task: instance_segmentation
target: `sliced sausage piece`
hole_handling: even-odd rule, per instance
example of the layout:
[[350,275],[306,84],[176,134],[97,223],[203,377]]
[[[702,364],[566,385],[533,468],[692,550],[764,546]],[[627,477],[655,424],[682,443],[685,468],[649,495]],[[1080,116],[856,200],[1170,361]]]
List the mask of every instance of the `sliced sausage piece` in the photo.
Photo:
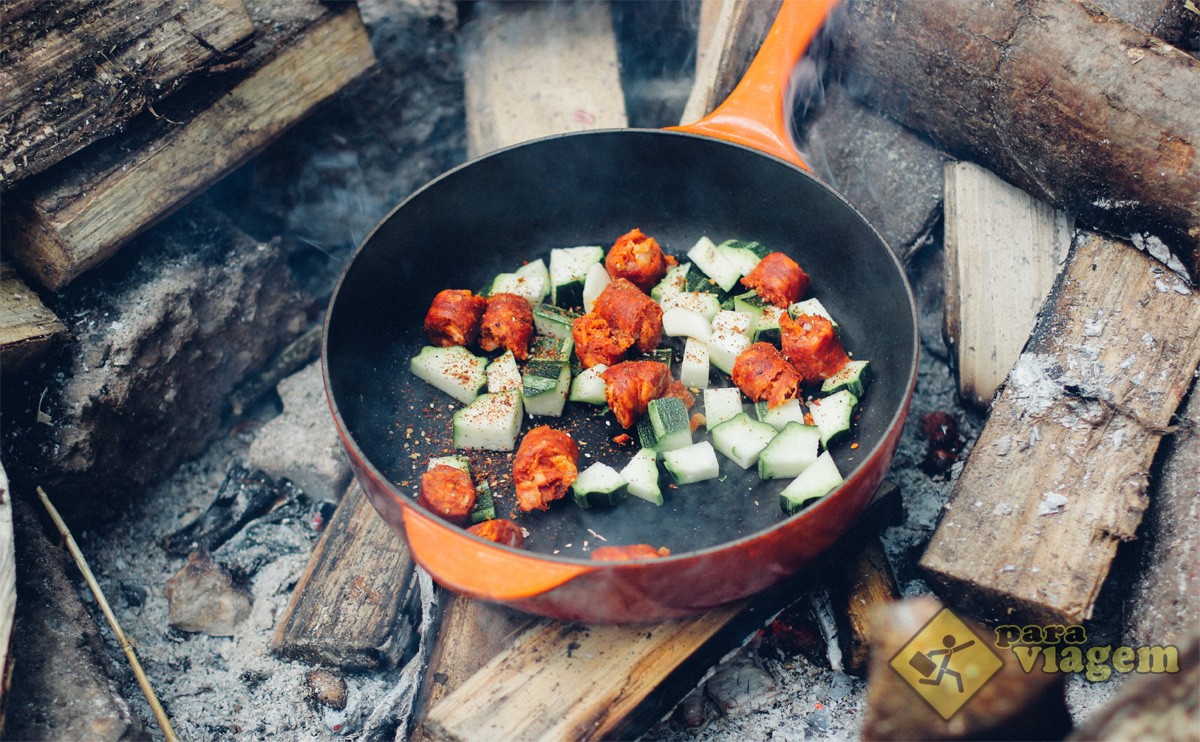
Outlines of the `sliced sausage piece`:
[[662,334],[662,308],[632,283],[622,277],[612,281],[597,298],[593,308],[594,312],[602,317],[610,324],[630,335],[634,338],[635,347],[642,352],[658,347]]
[[478,335],[480,324],[487,302],[484,297],[474,295],[471,291],[446,289],[439,292],[435,297],[427,313],[423,327],[432,345],[443,347],[458,345],[468,346],[474,343]]
[[468,532],[494,542],[517,548],[524,548],[524,534],[522,528],[513,521],[506,519],[494,519],[479,523],[468,528]]
[[532,429],[524,436],[514,459],[513,476],[519,507],[522,511],[547,510],[550,502],[564,497],[568,489],[575,481],[578,475],[577,464],[579,452],[576,442],[567,434],[544,425]]
[[634,544],[622,546],[604,546],[598,547],[591,551],[590,558],[596,561],[624,561],[637,559],[654,558],[669,556],[671,552],[667,547],[656,548],[648,544]]
[[664,397],[671,396],[679,398],[684,404],[686,409],[690,410],[694,406],[695,398],[681,380],[673,380],[663,394]]
[[793,259],[781,252],[772,252],[765,256],[751,272],[741,279],[741,283],[748,288],[755,290],[762,299],[780,308],[786,308],[800,299],[809,286],[809,277]]
[[630,428],[647,411],[649,402],[662,396],[671,385],[672,379],[669,367],[662,363],[654,361],[625,361],[610,367],[600,375],[606,382],[606,400],[618,422],[625,428]]
[[797,396],[799,388],[800,375],[779,350],[769,343],[759,342],[751,345],[736,358],[731,375],[735,384],[753,401],[766,401],[769,409]]
[[460,469],[444,464],[439,464],[422,474],[418,502],[429,510],[451,522],[461,524],[465,522],[476,503],[476,491],[470,476]]
[[802,383],[814,383],[830,377],[842,369],[849,360],[848,356],[830,321],[823,317],[803,314],[793,320],[785,313],[780,317],[781,343],[784,355],[800,374]]
[[610,366],[620,362],[634,343],[633,336],[610,324],[598,314],[591,312],[575,319],[572,325],[572,334],[575,345],[575,352],[584,368],[589,368],[597,364]]
[[523,361],[527,358],[529,344],[534,332],[534,324],[531,304],[526,298],[510,293],[502,293],[493,295],[487,299],[486,309],[482,317],[479,340],[481,348],[487,352],[502,348],[512,351],[516,358]]
[[667,264],[664,254],[660,246],[654,238],[646,235],[639,229],[634,229],[619,237],[606,256],[605,266],[612,279],[622,278],[627,279],[641,290],[648,293],[666,274]]

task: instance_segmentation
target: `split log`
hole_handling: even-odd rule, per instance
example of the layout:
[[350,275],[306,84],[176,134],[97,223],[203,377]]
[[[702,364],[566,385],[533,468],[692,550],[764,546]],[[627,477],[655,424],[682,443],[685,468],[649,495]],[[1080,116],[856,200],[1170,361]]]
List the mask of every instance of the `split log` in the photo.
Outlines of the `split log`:
[[1094,235],[1074,248],[1025,351],[1014,368],[966,464],[920,564],[940,592],[972,606],[979,615],[1010,612],[1028,620],[1075,624],[1089,618],[1120,541],[1133,539],[1146,506],[1147,475],[1160,442],[1200,362],[1200,296],[1173,273],[1129,245]]
[[701,25],[699,30],[695,82],[682,116],[682,124],[695,122],[716,108],[733,90],[747,69],[766,36],[782,4],[782,0],[704,0],[701,11]]
[[1200,13],[1188,7],[1188,3],[1175,0],[1092,0],[1100,7],[1112,15],[1195,56],[1200,52]]
[[253,46],[228,74],[189,87],[158,107],[159,119],[141,118],[126,134],[106,141],[13,190],[3,236],[14,260],[50,288],[57,290],[112,254],[133,237],[173,212],[254,154],[375,62],[367,36],[353,4],[324,5],[315,1],[275,0],[251,4],[258,34]]
[[945,166],[945,332],[955,348],[961,396],[986,407],[1018,358],[1070,247],[1073,224],[1069,216],[1033,198],[977,165],[958,161]]
[[0,62],[0,185],[6,189],[14,182],[41,171],[91,143],[120,130],[124,124],[197,74],[236,59],[239,49],[234,49],[252,34],[252,22],[241,0],[68,0],[62,3],[39,0],[8,0],[0,11],[5,40]]
[[958,158],[976,161],[1038,199],[1076,214],[1082,223],[1102,226],[1118,233],[1149,232],[1169,243],[1200,277],[1200,117],[1195,116],[1195,101],[1200,99],[1200,61],[1086,4],[1070,0],[1021,0],[1011,3],[977,4],[946,0],[912,3],[899,0],[853,0],[844,4],[843,25],[836,39],[835,65],[845,70],[846,83],[862,100],[929,136]]
[[847,673],[862,676],[867,673],[872,635],[870,615],[873,610],[899,599],[900,595],[879,538],[873,536],[866,539],[861,548],[848,559],[830,580],[830,596],[842,624],[843,666]]
[[379,517],[356,482],[349,487],[318,543],[271,640],[272,651],[285,657],[351,669],[376,669],[392,667],[401,660],[413,628],[404,613],[413,567],[407,544]]
[[66,328],[53,312],[46,307],[41,300],[18,276],[14,268],[5,260],[0,260],[0,368],[6,375],[19,370],[50,348],[56,340],[64,334]]

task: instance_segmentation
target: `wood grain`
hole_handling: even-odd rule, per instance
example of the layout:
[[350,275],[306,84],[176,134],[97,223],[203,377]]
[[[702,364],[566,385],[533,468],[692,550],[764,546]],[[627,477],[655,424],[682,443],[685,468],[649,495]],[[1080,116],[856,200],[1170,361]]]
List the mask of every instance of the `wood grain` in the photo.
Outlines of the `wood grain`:
[[1065,213],[1031,197],[978,165],[964,161],[945,164],[945,256],[946,330],[956,352],[960,394],[979,405],[987,405],[1018,358],[1070,247],[1074,221]]
[[3,235],[14,259],[49,288],[60,289],[87,269],[104,260],[139,233],[169,215],[255,153],[375,62],[369,42],[354,5],[279,1],[253,5],[259,36],[234,77],[212,87],[187,91],[190,98],[180,103],[182,111],[163,110],[164,119],[149,121],[82,158],[74,158],[15,190]]
[[1075,247],[1026,349],[1015,366],[957,482],[940,523],[919,563],[941,594],[974,607],[979,615],[1011,612],[1028,620],[1079,623],[1089,618],[1119,543],[1134,537],[1146,506],[1147,477],[1155,454],[1200,362],[1200,295],[1160,264],[1127,244],[1093,235]]
[[846,632],[842,643],[845,647],[844,660],[847,673],[862,676],[867,673],[872,637],[870,615],[877,607],[898,600],[900,595],[878,536],[870,535],[865,537],[861,548],[847,559],[831,580],[830,593],[839,617],[844,616]]
[[62,322],[20,278],[13,267],[6,260],[0,260],[0,371],[7,375],[22,368],[47,350],[67,330]]
[[242,0],[6,0],[0,7],[0,26],[4,27],[5,41],[0,56],[0,188],[43,170],[97,140],[118,131],[126,122],[181,86],[190,76],[237,58],[236,46],[247,39],[254,28]]
[[702,9],[695,82],[680,122],[686,124],[698,120],[716,108],[734,89],[760,47],[781,5],[783,0],[707,0]]
[[349,487],[318,543],[271,640],[272,650],[281,656],[350,669],[376,669],[392,667],[401,659],[413,629],[403,612],[413,567],[407,545],[378,515],[356,482]]

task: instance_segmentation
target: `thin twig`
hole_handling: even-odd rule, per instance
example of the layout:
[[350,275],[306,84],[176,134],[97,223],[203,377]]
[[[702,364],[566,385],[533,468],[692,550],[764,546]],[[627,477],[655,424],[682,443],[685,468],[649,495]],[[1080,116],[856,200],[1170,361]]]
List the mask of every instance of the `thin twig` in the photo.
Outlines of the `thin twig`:
[[177,742],[177,738],[167,717],[137,658],[133,648],[120,626],[89,566],[66,524],[42,487],[38,486],[36,490],[43,504],[65,541],[68,551],[70,552],[119,642],[130,664],[136,679],[150,705],[156,719],[168,742]]

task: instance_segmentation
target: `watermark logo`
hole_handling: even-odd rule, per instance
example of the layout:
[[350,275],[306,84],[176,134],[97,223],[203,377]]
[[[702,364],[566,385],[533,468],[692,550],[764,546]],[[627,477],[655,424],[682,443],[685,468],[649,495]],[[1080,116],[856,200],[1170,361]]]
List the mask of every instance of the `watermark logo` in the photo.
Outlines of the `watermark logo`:
[[943,608],[911,638],[888,663],[944,720],[950,720],[1003,666],[1003,662],[987,642],[977,635],[949,609]]

